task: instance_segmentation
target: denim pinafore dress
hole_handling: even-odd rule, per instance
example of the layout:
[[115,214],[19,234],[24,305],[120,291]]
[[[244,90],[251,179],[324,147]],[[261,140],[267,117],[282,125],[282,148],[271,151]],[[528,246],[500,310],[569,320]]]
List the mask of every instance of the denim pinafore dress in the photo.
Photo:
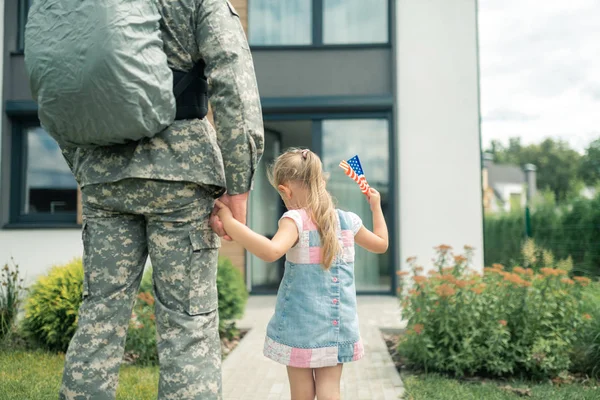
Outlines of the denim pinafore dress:
[[289,210],[281,218],[290,218],[296,223],[299,234],[299,241],[286,255],[285,272],[277,294],[277,301],[274,315],[268,325],[263,354],[267,357],[286,366],[302,368],[320,368],[358,360],[365,354],[359,330],[354,273],[354,237],[363,224],[356,214],[338,210],[338,235],[343,251],[337,256],[329,270],[323,269],[320,239],[316,226],[305,210]]

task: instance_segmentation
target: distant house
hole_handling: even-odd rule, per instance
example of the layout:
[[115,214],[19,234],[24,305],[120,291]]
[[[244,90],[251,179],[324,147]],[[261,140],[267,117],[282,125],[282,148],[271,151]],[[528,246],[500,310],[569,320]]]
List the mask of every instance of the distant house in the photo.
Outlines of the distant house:
[[[484,211],[487,213],[495,213],[503,211],[508,212],[518,210],[525,207],[527,200],[527,172],[519,166],[503,164],[494,164],[493,157],[489,154],[484,154],[482,175],[483,183],[483,193]],[[535,184],[535,169],[532,165],[528,164],[528,166],[533,184],[532,193],[536,191]]]

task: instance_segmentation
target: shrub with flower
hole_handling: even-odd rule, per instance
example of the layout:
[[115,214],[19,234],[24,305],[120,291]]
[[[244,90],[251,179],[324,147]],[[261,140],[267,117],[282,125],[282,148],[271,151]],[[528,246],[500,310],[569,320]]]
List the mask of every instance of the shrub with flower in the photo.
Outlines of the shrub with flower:
[[5,264],[0,270],[0,339],[2,339],[10,334],[16,320],[24,290],[22,286],[23,280],[20,276],[19,271],[19,267],[13,261],[11,265]]
[[[38,343],[49,349],[65,352],[73,335],[77,328],[77,313],[82,300],[83,268],[81,259],[77,259],[67,265],[54,267],[47,276],[43,276],[30,288],[25,307],[25,317],[22,325],[23,331],[34,343]],[[158,360],[156,327],[154,310],[155,300],[153,292],[152,269],[147,269],[144,274],[131,316],[125,347],[125,359],[142,364],[155,364]],[[242,275],[228,259],[220,257],[217,271],[218,309],[220,325],[219,332],[223,342],[227,339],[228,346],[240,336],[234,322],[243,315],[248,295]],[[6,265],[0,272],[0,279],[5,274],[11,279],[10,283],[14,293],[19,294],[14,290],[20,290],[16,272],[12,273]],[[0,322],[5,320],[3,302],[0,297]],[[2,285],[0,280],[0,289],[8,285]],[[1,323],[0,328],[7,324]]]
[[589,320],[582,307],[582,288],[590,282],[588,278],[578,277],[570,279],[566,270],[546,267],[537,272],[529,268],[515,267],[509,272],[499,263],[484,269],[483,275],[470,270],[473,249],[467,246],[463,255],[454,255],[450,246],[441,245],[436,248],[435,269],[424,276],[414,257],[408,260],[412,273],[399,273],[413,287],[403,301],[404,315],[408,320],[407,332],[397,350],[415,367],[461,375],[481,374],[496,376],[524,373],[533,377],[548,377],[568,369],[570,365],[570,354],[578,332]]
[[140,364],[155,364],[158,360],[158,356],[156,344],[157,340],[154,307],[155,300],[151,292],[140,291],[137,297],[130,321],[129,329],[127,335],[125,352],[128,358],[135,361]]

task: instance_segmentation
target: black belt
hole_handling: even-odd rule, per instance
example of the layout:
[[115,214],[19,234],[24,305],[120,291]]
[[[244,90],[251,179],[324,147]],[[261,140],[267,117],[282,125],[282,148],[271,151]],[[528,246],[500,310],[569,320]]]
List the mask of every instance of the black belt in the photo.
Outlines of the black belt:
[[208,83],[204,73],[205,65],[204,61],[201,60],[188,72],[173,70],[173,92],[176,99],[176,120],[193,119],[204,119],[208,113]]

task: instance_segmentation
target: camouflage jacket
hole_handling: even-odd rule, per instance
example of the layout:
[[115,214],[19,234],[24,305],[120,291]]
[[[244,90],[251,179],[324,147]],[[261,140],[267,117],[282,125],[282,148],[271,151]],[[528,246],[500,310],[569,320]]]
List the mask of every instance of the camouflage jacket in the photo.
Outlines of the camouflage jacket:
[[210,103],[214,118],[216,132],[207,119],[176,121],[167,129],[152,138],[122,145],[92,148],[63,149],[63,153],[81,186],[93,184],[113,182],[128,178],[137,178],[191,182],[214,187],[216,194],[224,193],[225,187],[229,194],[238,194],[246,192],[250,189],[255,169],[262,155],[264,142],[262,112],[251,53],[238,15],[232,5],[227,0],[157,0],[162,19],[160,27],[170,68],[189,71],[198,60],[203,59],[206,64],[205,72],[209,82]]

